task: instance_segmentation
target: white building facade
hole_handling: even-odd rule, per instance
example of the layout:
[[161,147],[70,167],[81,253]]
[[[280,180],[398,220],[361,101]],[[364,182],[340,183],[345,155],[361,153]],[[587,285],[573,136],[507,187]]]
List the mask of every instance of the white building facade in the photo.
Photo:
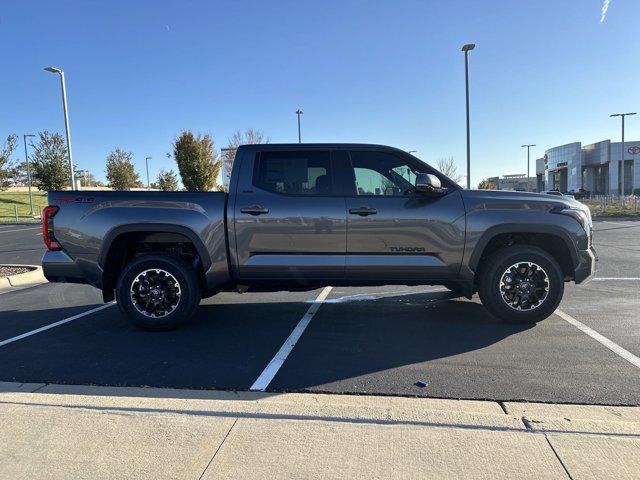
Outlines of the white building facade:
[[[579,141],[563,145],[546,150],[544,157],[536,160],[536,187],[538,191],[551,190],[558,190],[562,192],[575,192],[581,189],[587,190],[592,194],[619,195],[621,191],[622,146],[621,142],[612,142],[608,140],[583,146]],[[625,142],[624,180],[625,186],[624,193],[628,195],[633,193],[640,194],[640,141]]]

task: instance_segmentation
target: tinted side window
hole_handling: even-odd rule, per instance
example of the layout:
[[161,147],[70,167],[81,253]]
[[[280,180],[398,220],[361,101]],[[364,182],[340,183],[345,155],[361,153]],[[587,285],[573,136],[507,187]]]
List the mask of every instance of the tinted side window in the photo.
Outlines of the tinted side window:
[[383,152],[352,151],[351,156],[356,195],[401,196],[412,193],[416,174],[415,168],[397,156]]
[[330,195],[334,192],[331,168],[330,153],[323,151],[267,151],[261,153],[256,162],[254,170],[253,183],[256,187],[276,193],[300,195]]

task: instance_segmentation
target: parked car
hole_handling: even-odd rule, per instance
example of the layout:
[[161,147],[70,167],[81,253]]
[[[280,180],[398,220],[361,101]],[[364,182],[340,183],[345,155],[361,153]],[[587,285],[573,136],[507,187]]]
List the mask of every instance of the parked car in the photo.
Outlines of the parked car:
[[508,322],[536,322],[552,314],[561,301],[565,281],[584,282],[595,274],[595,256],[591,243],[591,217],[588,209],[573,199],[542,194],[489,190],[465,190],[441,173],[402,150],[384,146],[356,144],[273,144],[240,146],[232,169],[229,192],[161,192],[63,191],[50,193],[43,214],[43,238],[48,249],[43,258],[44,273],[49,281],[87,283],[102,290],[105,303],[115,298],[122,312],[138,327],[155,331],[177,327],[193,315],[201,299],[223,291],[311,290],[326,285],[442,285],[469,298],[477,292],[484,306],[498,318]]
[[569,196],[570,195],[573,196],[576,200],[585,199],[589,198],[590,194],[590,192],[583,188],[580,188],[580,189],[567,192]]

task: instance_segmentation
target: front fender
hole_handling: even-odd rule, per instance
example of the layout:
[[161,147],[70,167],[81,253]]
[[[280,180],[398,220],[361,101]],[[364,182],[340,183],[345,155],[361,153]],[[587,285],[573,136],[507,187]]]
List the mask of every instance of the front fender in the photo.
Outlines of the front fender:
[[586,233],[577,221],[570,217],[553,213],[548,210],[479,210],[467,214],[467,239],[463,264],[463,274],[474,276],[486,246],[498,235],[509,233],[536,233],[552,235],[556,237],[566,246],[570,256],[570,262],[575,269],[579,262],[579,251],[588,248],[588,238]]

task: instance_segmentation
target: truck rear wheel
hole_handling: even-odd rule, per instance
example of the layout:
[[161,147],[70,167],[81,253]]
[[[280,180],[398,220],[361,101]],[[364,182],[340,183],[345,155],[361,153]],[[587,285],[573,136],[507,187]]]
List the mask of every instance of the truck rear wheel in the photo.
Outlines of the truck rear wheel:
[[507,323],[534,323],[544,319],[551,315],[559,305],[564,291],[564,276],[561,268],[553,257],[542,249],[532,246],[514,245],[497,250],[482,263],[478,285],[478,293],[483,304],[491,314]]
[[126,265],[119,277],[116,288],[116,297],[119,308],[133,325],[144,330],[157,331],[174,329],[185,322],[192,316],[199,304],[201,294],[197,279],[193,268],[185,258],[169,254],[150,254],[136,258]]

